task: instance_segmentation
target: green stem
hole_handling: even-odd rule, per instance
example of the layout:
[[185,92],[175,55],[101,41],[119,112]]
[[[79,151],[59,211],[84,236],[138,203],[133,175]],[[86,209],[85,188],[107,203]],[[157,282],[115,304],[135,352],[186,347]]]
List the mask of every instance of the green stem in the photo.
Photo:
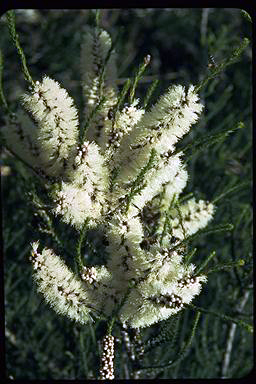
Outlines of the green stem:
[[129,98],[129,102],[132,103],[134,100],[135,96],[135,92],[139,81],[143,73],[150,62],[151,57],[149,56],[151,55],[147,55],[144,59],[143,63],[140,65],[137,73],[135,76],[130,92]]
[[102,96],[101,98],[95,107],[91,112],[83,128],[84,129],[80,129],[80,143],[83,144],[85,137],[86,131],[88,127],[92,122],[95,117],[101,109],[103,106],[106,100],[106,97]]
[[85,238],[87,231],[87,227],[88,221],[87,219],[85,223],[83,226],[82,230],[81,230],[79,238],[77,243],[76,252],[76,262],[78,269],[78,271],[80,274],[83,268],[83,265],[81,251]]
[[227,196],[227,195],[231,193],[236,192],[241,189],[244,188],[249,187],[251,183],[249,182],[244,182],[237,185],[236,185],[225,191],[215,198],[212,202],[214,204],[218,201],[222,199]]
[[131,80],[128,78],[125,83],[123,87],[119,97],[118,98],[118,102],[115,109],[115,112],[119,109],[122,104],[129,89],[131,85]]
[[221,225],[209,228],[210,229],[200,230],[196,233],[187,237],[181,241],[176,245],[172,247],[170,251],[173,251],[180,247],[180,246],[189,242],[202,235],[219,232],[228,231],[232,230],[235,227],[231,224],[223,224],[225,225]]
[[159,82],[159,80],[157,79],[155,79],[150,86],[148,90],[144,99],[144,103],[143,105],[144,109],[146,108],[150,100],[152,95],[156,88]]
[[120,310],[125,302],[128,296],[131,291],[131,289],[135,286],[132,284],[131,283],[127,290],[119,305],[117,305],[117,306],[111,317],[108,321],[107,324],[107,334],[110,335],[111,335],[114,323],[115,323],[118,318],[118,314]]
[[19,37],[16,31],[16,29],[15,12],[12,10],[7,12],[7,19],[10,35],[16,47],[21,60],[22,70],[25,80],[29,82],[32,87],[36,86],[29,72],[26,61],[26,58],[22,48],[20,44]]
[[[186,162],[188,162],[192,157],[196,153],[204,150],[211,145],[215,144],[224,140],[232,133],[239,129],[244,128],[244,123],[240,122],[238,122],[234,128],[223,130],[214,134],[205,136],[186,145],[185,147],[175,150],[173,154],[174,155],[181,152],[187,155],[186,158]],[[188,156],[189,151],[191,154]]]
[[107,326],[107,335],[111,335],[112,333],[113,326],[116,320],[116,317],[114,316],[108,321]]
[[225,321],[230,321],[239,325],[246,329],[248,332],[252,333],[253,331],[253,327],[249,324],[241,320],[238,320],[231,317],[227,315],[217,312],[211,310],[207,310],[203,308],[196,306],[192,304],[189,304],[188,307],[200,312],[210,314],[220,318],[224,320]]
[[164,238],[167,233],[167,230],[170,225],[169,214],[171,210],[176,199],[176,194],[174,194],[172,198],[171,202],[168,208],[167,212],[165,212],[165,220],[163,230],[161,234],[160,241],[160,245],[162,245],[163,241]]
[[7,112],[9,111],[8,106],[6,99],[4,95],[3,88],[3,75],[4,61],[2,52],[0,49],[0,102],[3,106],[6,113]]
[[177,358],[174,360],[163,365],[152,366],[148,367],[141,367],[140,370],[144,370],[159,369],[161,370],[171,366],[175,366],[180,363],[181,360],[183,360],[187,353],[191,345],[195,334],[196,328],[198,324],[200,317],[201,313],[198,311],[197,310],[196,315],[192,326],[192,330],[189,338],[182,349],[178,354]]
[[86,353],[84,341],[84,337],[83,330],[80,330],[79,339],[80,346],[80,350],[82,357],[83,368],[84,370],[83,374],[86,375],[87,375],[88,369],[87,361],[86,357]]
[[96,11],[95,19],[96,27],[98,27],[99,29],[101,15],[101,11],[102,10],[98,9]]
[[131,80],[128,78],[125,83],[122,89],[122,90],[119,95],[118,98],[117,104],[113,107],[113,111],[112,128],[113,128],[115,124],[116,116],[116,112],[121,109],[121,105],[123,104],[124,100],[131,85]]
[[145,178],[146,173],[154,167],[156,163],[157,152],[153,149],[152,148],[149,159],[146,165],[143,167],[133,183],[132,183],[130,191],[126,198],[127,203],[126,206],[126,212],[128,212],[130,204],[135,195],[136,195],[145,187],[145,183],[143,183]]
[[208,257],[204,260],[200,266],[196,269],[195,274],[197,274],[197,275],[201,273],[208,264],[213,257],[216,256],[216,251],[212,251]]
[[[209,269],[203,272],[208,275],[209,274],[214,272],[218,272],[222,270],[228,269],[236,267],[240,267],[245,265],[245,261],[242,259],[239,260],[234,262],[226,263],[221,265],[217,265],[216,267]],[[199,269],[202,270],[202,269],[203,268]],[[198,274],[198,271],[197,272]]]
[[195,88],[195,92],[197,93],[204,88],[209,81],[213,79],[217,76],[228,66],[234,63],[239,57],[248,45],[250,41],[248,38],[244,38],[239,46],[234,49],[229,57],[223,60],[220,64],[213,68],[213,69],[210,75],[206,76]]
[[181,226],[184,238],[186,235],[186,231],[183,224],[183,219],[182,214],[179,203],[180,202],[176,201],[176,206],[178,214],[179,219],[179,223]]
[[197,251],[197,248],[194,248],[192,251],[188,252],[184,258],[184,263],[187,264],[189,263]]
[[15,157],[28,168],[39,178],[42,180],[49,181],[47,177],[43,174],[38,173],[38,171],[37,170],[18,155],[11,149],[5,144],[4,143],[4,147]]

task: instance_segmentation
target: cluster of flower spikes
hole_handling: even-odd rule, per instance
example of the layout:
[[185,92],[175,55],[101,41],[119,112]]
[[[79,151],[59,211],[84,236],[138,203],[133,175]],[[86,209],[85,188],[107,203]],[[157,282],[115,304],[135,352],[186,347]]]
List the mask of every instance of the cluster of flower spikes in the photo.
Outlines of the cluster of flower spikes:
[[[98,28],[88,28],[85,34],[81,54],[82,85],[85,102],[85,117],[89,123],[84,142],[79,142],[78,115],[72,99],[56,81],[46,76],[27,94],[23,95],[23,105],[36,124],[36,128],[27,116],[20,114],[22,123],[9,126],[5,133],[8,145],[38,171],[57,180],[50,194],[54,204],[53,213],[79,231],[86,225],[104,233],[106,240],[106,252],[108,259],[106,266],[85,266],[80,277],[76,276],[52,250],[45,248],[40,252],[38,243],[33,243],[31,258],[34,268],[34,275],[40,292],[44,295],[46,300],[56,311],[81,323],[87,323],[92,312],[110,316],[119,307],[118,315],[124,325],[135,328],[145,327],[176,314],[200,292],[202,282],[207,281],[205,276],[195,274],[195,265],[184,263],[182,248],[178,246],[186,238],[206,226],[213,216],[214,206],[210,203],[191,199],[178,206],[175,202],[186,186],[188,175],[181,158],[182,153],[174,153],[175,145],[198,119],[203,108],[193,87],[186,89],[180,85],[172,85],[147,112],[139,106],[139,99],[119,109],[115,108],[117,104],[115,53],[111,49],[111,40],[107,32]],[[157,212],[157,226],[149,240],[143,213],[146,208],[150,213]],[[167,208],[170,213],[168,231],[165,225]],[[152,219],[147,224],[152,225]]]

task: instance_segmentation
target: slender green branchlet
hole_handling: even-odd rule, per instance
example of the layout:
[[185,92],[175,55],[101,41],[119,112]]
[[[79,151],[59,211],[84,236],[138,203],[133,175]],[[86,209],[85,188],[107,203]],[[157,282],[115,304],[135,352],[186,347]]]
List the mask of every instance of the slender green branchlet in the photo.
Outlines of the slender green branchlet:
[[117,101],[115,79],[116,81],[116,73],[115,52],[111,48],[111,38],[107,32],[98,27],[94,28],[87,27],[84,34],[81,52],[81,73],[83,93],[86,103],[85,114],[85,118],[88,119],[92,111],[101,101],[103,96],[105,100],[97,114],[88,127],[86,133],[87,138],[91,141],[93,140],[101,146],[105,139],[105,122],[107,118],[109,110],[115,105]]
[[28,68],[25,55],[23,50],[20,44],[19,37],[16,31],[16,27],[15,12],[11,10],[7,12],[7,18],[10,35],[16,48],[21,60],[22,69],[24,76],[25,80],[32,86],[36,85],[35,84],[28,69]]
[[8,105],[4,94],[3,87],[3,75],[4,61],[2,52],[0,49],[0,103],[6,112],[8,112]]

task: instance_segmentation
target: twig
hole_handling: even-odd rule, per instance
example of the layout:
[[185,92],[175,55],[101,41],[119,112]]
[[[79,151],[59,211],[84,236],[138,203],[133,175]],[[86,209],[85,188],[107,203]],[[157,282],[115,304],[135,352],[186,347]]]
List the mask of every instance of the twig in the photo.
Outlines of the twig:
[[[224,354],[224,358],[222,366],[222,379],[227,378],[227,375],[229,367],[231,356],[233,345],[237,324],[233,322],[230,328],[227,340],[226,349]],[[248,289],[244,294],[240,303],[237,307],[236,310],[241,313],[244,308],[249,297],[250,292]]]

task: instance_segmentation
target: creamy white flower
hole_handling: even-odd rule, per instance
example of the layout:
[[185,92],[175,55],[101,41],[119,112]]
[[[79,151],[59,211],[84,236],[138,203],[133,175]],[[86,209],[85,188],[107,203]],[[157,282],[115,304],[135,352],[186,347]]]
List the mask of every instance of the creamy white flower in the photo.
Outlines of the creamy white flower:
[[89,193],[95,192],[95,200],[101,199],[104,200],[104,196],[106,192],[108,185],[108,170],[105,164],[105,160],[103,156],[99,151],[98,145],[93,142],[91,143],[86,140],[79,149],[78,153],[75,159],[73,168],[68,174],[69,179],[71,180],[73,184],[84,189]]
[[[113,107],[117,102],[116,91],[116,86],[115,82],[116,78],[116,56],[113,50],[105,66],[106,59],[111,48],[111,39],[108,33],[101,29],[95,29],[87,27],[84,34],[84,40],[81,49],[81,68],[83,91],[86,103],[85,108],[85,117],[87,120],[91,113],[103,96],[107,98],[106,99],[97,115],[90,124],[86,133],[87,139],[94,141],[101,146],[105,136],[105,121],[107,117],[109,109]],[[104,74],[101,79],[101,73],[103,65],[105,65]]]
[[115,117],[111,118],[111,110],[109,111],[108,118],[105,119],[105,133],[102,146],[105,151],[105,156],[109,161],[116,162],[116,150],[124,138],[133,128],[138,123],[145,112],[145,110],[137,107],[140,99],[135,99],[132,104],[125,106],[121,111],[117,111]]
[[156,304],[153,300],[145,298],[141,295],[139,291],[134,289],[129,296],[124,305],[120,314],[120,318],[122,322],[128,325],[133,328],[140,328],[144,327],[149,326],[159,321],[164,320],[180,311],[181,307],[176,307],[170,308]]
[[102,207],[100,203],[96,202],[92,202],[90,194],[84,189],[78,187],[73,184],[69,183],[62,182],[60,190],[53,193],[53,199],[55,203],[55,207],[53,208],[53,212],[57,215],[61,215],[63,221],[67,223],[72,225],[78,229],[84,225],[86,219],[90,220],[88,224],[95,227],[96,222],[94,221],[100,218],[101,214]]
[[162,190],[163,186],[167,185],[171,186],[173,191],[176,191],[180,189],[180,180],[179,175],[184,174],[182,171],[182,164],[179,155],[170,157],[169,159],[162,159],[158,162],[157,166],[152,169],[147,175],[146,180],[146,185],[141,192],[134,197],[131,202],[129,212],[131,215],[135,215],[150,201]]
[[[193,84],[190,86],[186,94],[184,87],[179,85],[169,89],[168,93],[160,98],[161,108],[164,110],[168,110],[170,108],[170,116],[164,118],[165,123],[168,127],[162,135],[158,143],[156,144],[155,149],[159,152],[164,152],[168,150],[174,149],[176,142],[188,132],[192,124],[198,121],[199,116],[203,109],[203,105],[198,102],[199,98],[197,94],[195,93]],[[171,105],[171,107],[167,107]]]
[[188,173],[184,167],[183,165],[177,172],[174,177],[174,179],[169,182],[165,185],[164,194],[164,195],[161,202],[161,209],[167,208],[172,200],[173,196],[175,195],[179,196],[185,187],[187,183],[188,177]]
[[173,259],[165,260],[159,268],[154,272],[149,274],[147,279],[140,283],[132,290],[120,311],[120,317],[122,321],[132,327],[139,328],[149,326],[157,322],[167,318],[183,309],[184,304],[189,304],[195,296],[199,294],[201,290],[201,283],[206,281],[206,276],[193,276],[194,265],[185,268],[175,255]]
[[106,249],[109,255],[109,258],[107,263],[108,269],[112,271],[116,281],[115,286],[120,284],[119,280],[122,280],[123,289],[127,288],[128,281],[139,273],[141,269],[145,268],[144,265],[146,261],[144,251],[139,247],[143,239],[143,230],[141,220],[137,217],[132,217],[125,215],[115,215],[106,229],[106,235],[109,243]]
[[36,142],[40,149],[40,160],[44,167],[44,171],[50,175],[57,176],[65,171],[73,163],[78,137],[78,115],[72,98],[68,95],[66,90],[60,87],[59,83],[45,75],[42,82],[37,82],[34,88],[30,94],[24,94],[22,99],[24,107],[28,110],[38,125],[38,129],[32,134],[36,134]]
[[193,197],[183,205],[180,206],[180,210],[181,218],[179,215],[177,209],[173,209],[172,214],[174,217],[171,224],[172,226],[172,235],[182,240],[186,237],[195,233],[200,229],[204,228],[209,222],[213,218],[214,208],[213,204],[201,200],[197,203]]
[[118,124],[125,134],[131,131],[136,124],[140,121],[145,112],[146,111],[142,108],[138,108],[137,106],[139,102],[139,99],[135,99],[132,103],[133,104],[124,107],[117,117],[117,126]]
[[41,254],[38,250],[39,243],[36,242],[32,244],[31,260],[34,268],[34,278],[38,287],[38,291],[44,295],[45,299],[54,309],[58,314],[66,315],[73,320],[84,324],[89,321],[90,318],[89,313],[91,309],[91,299],[88,295],[82,284],[68,268],[62,260],[51,250],[46,248],[44,248]]
[[155,148],[160,153],[174,150],[174,146],[181,137],[189,131],[191,125],[196,122],[203,108],[202,104],[198,103],[198,97],[194,90],[194,86],[190,86],[186,94],[184,87],[177,85],[169,88],[166,94],[161,97],[158,102],[154,105],[150,111],[145,113],[131,132],[123,141],[119,149],[119,162],[121,170],[118,176],[118,180],[122,182],[130,181],[147,162],[150,155],[150,149]]

